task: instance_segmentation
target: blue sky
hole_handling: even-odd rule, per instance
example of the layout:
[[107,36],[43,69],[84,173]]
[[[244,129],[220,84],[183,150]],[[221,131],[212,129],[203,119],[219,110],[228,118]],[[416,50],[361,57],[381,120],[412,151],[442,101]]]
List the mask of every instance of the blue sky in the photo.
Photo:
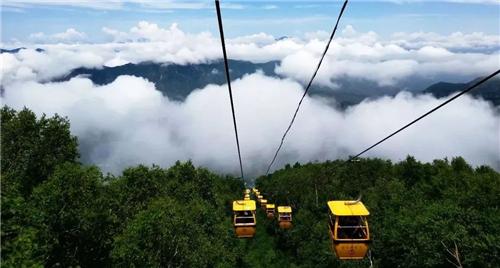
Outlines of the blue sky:
[[[184,32],[196,33],[207,30],[216,33],[217,24],[213,1],[171,1],[158,4],[151,2],[100,2],[78,2],[60,1],[42,4],[33,0],[18,1],[14,0],[2,2],[2,38],[4,42],[14,38],[24,42],[30,34],[41,32],[48,34],[62,32],[69,28],[73,28],[88,35],[90,41],[99,42],[103,40],[102,26],[128,32],[133,27],[143,20],[157,24],[163,28],[167,28],[176,21]],[[491,0],[486,3],[475,3],[439,2],[405,1],[401,3],[374,1],[350,1],[340,25],[341,29],[350,24],[359,32],[373,31],[384,37],[400,31],[409,32],[425,31],[447,35],[457,31],[468,33],[480,31],[491,35],[500,34],[500,5]],[[263,32],[277,37],[297,35],[318,30],[331,31],[343,1],[326,2],[276,1],[220,1],[224,5],[223,16],[226,35],[229,38]]]

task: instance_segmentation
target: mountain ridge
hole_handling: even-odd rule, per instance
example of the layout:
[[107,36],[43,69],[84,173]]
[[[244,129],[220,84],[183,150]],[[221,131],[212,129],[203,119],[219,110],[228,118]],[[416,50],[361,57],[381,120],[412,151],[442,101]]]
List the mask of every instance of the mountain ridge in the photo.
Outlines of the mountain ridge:
[[[209,84],[216,84],[221,85],[226,83],[226,79],[223,61],[220,60],[208,63],[180,65],[172,64],[163,64],[151,62],[144,62],[137,64],[129,63],[124,65],[113,67],[93,68],[91,69],[82,67],[72,70],[69,74],[54,80],[57,82],[66,81],[78,76],[88,76],[94,84],[101,85],[108,84],[114,81],[119,75],[133,75],[145,78],[154,83],[157,89],[170,98],[175,100],[182,101],[195,89],[202,88]],[[260,64],[256,64],[245,61],[229,60],[230,71],[232,80],[238,79],[249,73],[253,73],[261,69],[266,76],[277,76],[274,72],[274,68],[278,61],[272,61]]]
[[[114,67],[92,68],[79,68],[72,70],[69,74],[53,80],[53,82],[67,81],[74,77],[85,76],[92,80],[97,85],[111,84],[119,75],[133,75],[142,77],[154,83],[157,89],[172,100],[183,101],[193,90],[202,88],[209,84],[221,85],[226,83],[224,64],[221,59],[207,63],[182,65],[172,64],[162,64],[149,61],[136,64],[132,63]],[[394,96],[403,91],[407,91],[417,94],[430,94],[438,98],[449,96],[452,92],[458,92],[473,84],[478,78],[466,83],[434,82],[438,78],[430,79],[425,79],[417,77],[410,77],[403,80],[399,85],[391,86],[380,86],[373,81],[345,76],[331,82],[340,85],[340,90],[322,86],[313,85],[308,93],[312,96],[319,96],[334,100],[342,107],[355,105],[366,99],[378,98],[384,96]],[[235,60],[229,60],[231,80],[241,79],[244,75],[260,70],[267,76],[285,78],[274,71],[280,61],[272,61],[264,63],[253,63],[249,61]],[[500,79],[493,79],[473,91],[472,96],[489,101],[496,106],[500,104]]]
[[[89,77],[95,85],[103,85],[111,83],[120,75],[132,75],[144,78],[154,83],[156,88],[165,96],[177,101],[183,101],[190,93],[196,89],[202,88],[209,84],[223,85],[226,81],[224,62],[220,59],[204,63],[183,65],[158,63],[150,61],[135,63],[128,63],[123,65],[111,67],[89,68],[82,67],[71,70],[70,73],[54,79],[48,82],[63,82],[79,76]],[[464,80],[469,78],[456,79],[456,76],[449,75],[427,78],[414,75],[400,80],[395,86],[380,86],[375,82],[364,79],[345,76],[332,80],[332,84],[337,84],[341,88],[336,88],[314,85],[310,88],[309,95],[324,97],[331,100],[333,104],[343,108],[358,104],[367,99],[379,98],[385,96],[394,96],[403,91],[408,91],[414,94],[430,94],[438,98],[446,97],[455,92],[461,91],[477,82],[480,78],[476,78],[469,82],[462,82],[456,83],[457,80]],[[229,59],[229,63],[232,80],[240,79],[247,74],[254,73],[260,70],[267,76],[285,78],[275,72],[275,68],[281,61],[271,61],[263,63],[254,63],[250,61]],[[495,106],[500,106],[500,79],[494,78],[470,92],[471,96],[489,101]],[[27,49],[26,46],[12,49],[1,49],[1,53],[15,54],[22,50]],[[37,52],[41,53],[46,50],[36,48]],[[277,39],[287,39],[287,35]],[[1,89],[3,97],[4,89],[2,85]]]
[[[0,54],[2,53],[6,53],[15,54],[22,50],[27,49],[26,47],[18,47],[20,48],[10,49],[0,49]],[[38,52],[44,52],[45,50],[40,48],[36,48],[35,51]]]
[[[446,97],[454,93],[457,93],[464,90],[480,81],[483,77],[479,77],[467,83],[456,83],[440,82],[433,85],[421,92],[424,94],[430,94],[437,98]],[[473,90],[467,93],[476,98],[480,98],[490,102],[495,106],[500,106],[500,78],[495,78],[495,77],[490,80],[479,86]]]

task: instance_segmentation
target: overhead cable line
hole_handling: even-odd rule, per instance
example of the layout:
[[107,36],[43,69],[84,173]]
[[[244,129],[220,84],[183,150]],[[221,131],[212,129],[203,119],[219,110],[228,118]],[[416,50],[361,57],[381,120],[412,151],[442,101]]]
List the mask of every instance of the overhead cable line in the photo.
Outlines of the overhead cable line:
[[307,86],[301,99],[300,100],[296,110],[290,123],[281,140],[281,142],[266,172],[267,176],[269,172],[271,167],[275,161],[280,150],[284,142],[284,140],[287,134],[291,128],[293,124],[301,105],[303,100],[307,94],[308,91],[313,81],[316,76],[324,58],[327,52],[333,38],[336,32],[340,19],[341,18],[346,6],[348,2],[348,0],[346,0],[343,5],[335,26],[325,49],[318,64],[316,69]]
[[487,81],[494,77],[500,73],[500,69],[479,81],[473,85],[462,91],[450,99],[444,102],[423,115],[409,123],[403,127],[369,147],[363,151],[340,164],[325,172],[326,173],[330,172],[348,163],[382,143],[394,136],[400,132],[414,124],[424,118],[446,105],[463,95],[474,89]]
[[233,100],[230,76],[229,72],[228,61],[226,52],[225,41],[223,30],[223,26],[220,9],[219,0],[215,0],[216,9],[217,13],[219,29],[221,39],[224,61],[227,81],[228,83],[229,94],[233,119],[235,134],[239,160],[240,165],[241,177],[245,184],[241,155],[237,127],[236,119]]

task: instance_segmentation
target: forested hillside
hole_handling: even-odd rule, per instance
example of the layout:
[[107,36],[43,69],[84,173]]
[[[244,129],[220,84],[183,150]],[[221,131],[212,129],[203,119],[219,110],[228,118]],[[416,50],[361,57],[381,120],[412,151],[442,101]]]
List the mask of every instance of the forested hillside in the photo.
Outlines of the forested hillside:
[[294,225],[290,232],[283,233],[275,238],[275,247],[294,257],[290,261],[301,267],[369,267],[369,261],[343,263],[341,266],[330,251],[327,230],[327,200],[354,200],[362,193],[364,203],[370,211],[369,223],[372,240],[371,259],[375,267],[454,267],[447,259],[454,260],[447,250],[454,250],[456,242],[463,267],[497,267],[500,262],[500,232],[495,230],[500,230],[500,174],[487,166],[473,168],[462,158],[436,160],[432,163],[421,163],[409,156],[406,160],[395,164],[390,161],[379,159],[363,159],[359,162],[353,162],[325,175],[325,171],[339,164],[339,161],[301,165],[297,163],[266,177],[257,178],[256,184],[261,193],[276,204],[290,204],[294,210]]
[[[500,105],[500,79],[494,78],[477,87],[477,88],[470,92],[471,95],[477,98],[481,98],[492,103],[495,107],[496,106]],[[447,97],[453,93],[457,93],[469,87],[483,79],[481,78],[477,78],[467,83],[449,83],[441,82],[433,85],[428,88],[421,93],[425,93],[423,94],[429,93],[438,98]]]
[[1,114],[2,198],[2,267],[217,267],[235,267],[244,256],[233,233],[231,204],[238,192],[243,192],[243,183],[231,176],[218,176],[203,168],[195,168],[191,162],[179,163],[167,170],[156,166],[148,167],[144,166],[130,167],[117,177],[102,174],[97,167],[84,167],[78,163],[77,139],[70,135],[68,120],[57,116],[50,118],[44,117],[37,119],[34,113],[26,109],[19,112],[4,107]]
[[[294,211],[292,230],[279,230],[276,219],[267,220],[262,210],[258,208],[257,235],[251,239],[236,239],[232,223],[231,201],[243,198],[243,183],[234,177],[217,175],[202,167],[195,167],[192,162],[178,163],[167,169],[156,166],[138,166],[125,169],[120,176],[102,174],[96,166],[86,167],[79,164],[78,139],[71,135],[68,120],[59,116],[38,118],[28,108],[18,112],[4,106],[1,112],[1,183],[2,267],[370,267],[370,259],[375,267],[454,267],[447,259],[454,260],[447,251],[457,245],[463,267],[498,267],[500,257],[500,174],[487,166],[473,168],[461,158],[436,160],[432,163],[421,163],[410,157],[399,163],[378,159],[366,159],[346,165],[326,175],[325,170],[339,163],[338,161],[291,166],[256,180],[256,186],[272,204],[292,206]],[[361,261],[338,261],[331,250],[327,232],[327,200],[356,199],[361,192],[364,203],[370,211],[370,230],[373,241],[370,258]]]
[[[202,88],[210,84],[216,84],[221,85],[227,82],[224,72],[224,66],[222,61],[215,61],[210,63],[192,64],[187,65],[169,64],[169,65],[151,62],[144,62],[137,64],[130,63],[114,67],[105,67],[96,69],[80,68],[72,70],[71,73],[53,81],[66,81],[78,76],[88,77],[94,84],[101,85],[112,83],[120,75],[132,75],[144,78],[154,83],[157,90],[161,91],[164,95],[174,100],[183,101],[193,90]],[[431,79],[413,76],[400,80],[398,84],[390,86],[382,86],[373,81],[344,77],[340,77],[330,82],[337,84],[340,88],[334,88],[315,85],[311,88],[310,95],[324,97],[338,102],[341,107],[345,107],[357,104],[368,98],[376,98],[384,96],[394,96],[403,90],[419,94],[425,94],[429,93],[438,98],[442,98],[463,90],[482,79],[477,78],[467,83],[456,83],[438,82],[437,78]],[[239,79],[258,70],[262,70],[265,75],[285,78],[275,72],[275,67],[281,63],[277,60],[264,63],[253,63],[248,61],[234,60],[229,60],[232,80]],[[490,102],[495,106],[500,105],[500,79],[493,79],[480,86],[470,93],[476,98],[481,98]]]
[[[191,64],[184,65],[172,64],[165,64],[150,62],[144,62],[136,64],[130,63],[124,65],[113,67],[105,67],[97,69],[80,68],[72,70],[68,75],[56,80],[57,81],[67,81],[76,76],[85,76],[92,80],[93,84],[102,85],[112,83],[118,76],[125,75],[130,75],[142,77],[154,83],[157,90],[161,91],[164,95],[174,100],[183,101],[193,90],[202,88],[210,84],[222,84],[226,83],[226,79],[223,61],[220,60],[209,63]],[[274,67],[280,62],[274,61],[258,64],[247,61],[233,60],[229,60],[231,71],[231,79],[237,79],[241,78],[246,74],[254,73],[258,70],[262,70],[267,76],[275,76]]]

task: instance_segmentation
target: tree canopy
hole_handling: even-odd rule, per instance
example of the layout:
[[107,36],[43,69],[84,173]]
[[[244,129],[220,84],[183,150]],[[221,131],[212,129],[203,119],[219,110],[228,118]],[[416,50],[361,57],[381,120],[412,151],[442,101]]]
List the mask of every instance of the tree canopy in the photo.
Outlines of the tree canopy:
[[[280,230],[276,219],[267,219],[263,210],[257,210],[257,233],[252,239],[236,239],[232,223],[232,200],[243,198],[244,184],[235,176],[214,174],[204,167],[197,167],[190,161],[177,163],[167,169],[154,165],[129,167],[119,175],[104,175],[96,166],[83,166],[78,160],[77,138],[71,135],[69,120],[58,116],[37,118],[29,109],[17,111],[4,106],[1,113],[2,183],[1,210],[2,242],[1,262],[4,267],[351,267],[405,267],[455,267],[450,253],[457,247],[463,267],[497,267],[500,262],[500,174],[488,166],[473,167],[460,157],[423,163],[410,156],[398,163],[380,159],[365,159],[345,165],[331,173],[324,172],[338,164],[340,160],[317,163],[292,163],[270,175],[256,178],[256,186],[271,204],[293,206],[293,227],[288,230]],[[359,261],[338,261],[332,250],[327,231],[327,200],[355,200],[361,194],[365,205],[370,210],[369,225],[373,241],[369,258]]]

